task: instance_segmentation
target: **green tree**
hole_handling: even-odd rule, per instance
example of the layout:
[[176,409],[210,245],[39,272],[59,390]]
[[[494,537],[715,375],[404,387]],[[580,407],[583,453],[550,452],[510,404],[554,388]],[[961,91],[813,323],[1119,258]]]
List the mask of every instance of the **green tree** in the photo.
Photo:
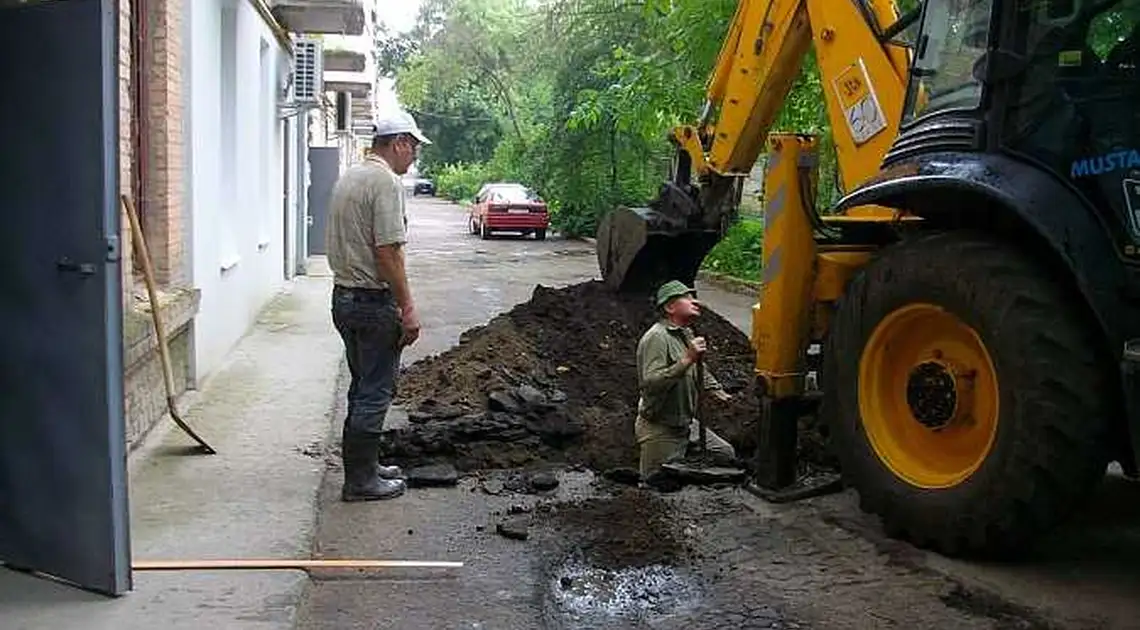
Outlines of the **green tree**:
[[[705,87],[737,5],[737,0],[424,0],[415,29],[399,38],[388,36],[380,43],[381,68],[395,75],[399,96],[436,142],[423,155],[424,166],[436,174],[440,194],[467,199],[480,182],[498,179],[517,180],[536,189],[551,205],[556,227],[572,234],[592,234],[601,215],[616,205],[643,205],[654,196],[667,173],[673,150],[667,132],[676,125],[696,122],[705,101]],[[817,64],[809,56],[776,122],[777,130],[811,132],[824,136],[819,206],[824,207],[836,196],[836,167]],[[739,239],[756,252],[760,230],[747,229]]]

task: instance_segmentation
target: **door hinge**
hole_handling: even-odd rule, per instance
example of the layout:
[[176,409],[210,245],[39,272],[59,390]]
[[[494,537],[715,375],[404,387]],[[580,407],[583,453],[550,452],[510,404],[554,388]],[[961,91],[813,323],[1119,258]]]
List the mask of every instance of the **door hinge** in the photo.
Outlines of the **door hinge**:
[[119,237],[115,235],[106,237],[106,262],[117,262],[121,259],[120,245],[120,241]]

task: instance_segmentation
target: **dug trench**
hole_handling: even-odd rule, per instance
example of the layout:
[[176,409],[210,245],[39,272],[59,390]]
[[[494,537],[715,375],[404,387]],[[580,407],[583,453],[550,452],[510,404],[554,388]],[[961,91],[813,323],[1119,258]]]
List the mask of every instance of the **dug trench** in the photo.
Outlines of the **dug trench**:
[[[445,470],[430,484],[456,487],[424,492],[425,497],[454,492],[444,505],[467,530],[448,533],[448,548],[464,538],[483,549],[504,549],[495,563],[518,554],[530,559],[487,588],[498,593],[521,579],[534,585],[530,603],[542,628],[800,628],[859,629],[868,627],[1021,628],[1042,629],[1055,627],[1025,611],[995,607],[998,598],[970,590],[922,566],[908,554],[876,547],[876,535],[862,535],[824,519],[817,504],[788,504],[775,509],[754,506],[754,498],[726,484],[661,493],[621,483],[609,472],[636,467],[633,427],[638,396],[635,350],[640,336],[658,317],[646,296],[616,295],[594,281],[559,289],[537,286],[530,300],[465,333],[454,348],[411,364],[402,372],[397,400],[408,420],[387,428],[382,445],[382,460],[409,468]],[[699,413],[745,457],[756,447],[759,411],[753,376],[753,353],[748,337],[707,307],[693,329],[709,341],[708,369],[734,396],[729,403],[708,403]],[[804,471],[835,468],[815,428],[806,422],[800,426],[799,453]]]
[[[647,295],[614,294],[596,280],[562,288],[536,287],[530,300],[461,335],[458,345],[443,353],[412,364],[402,371],[396,401],[408,414],[408,424],[386,431],[381,454],[388,461],[412,467],[439,463],[452,464],[461,472],[559,464],[585,466],[600,472],[636,467],[634,424],[639,394],[635,352],[640,337],[658,317]],[[758,440],[759,405],[753,377],[753,352],[747,336],[718,314],[706,308],[692,329],[708,341],[707,368],[734,397],[725,403],[704,395],[699,413],[709,428],[731,442],[742,460],[752,457]],[[801,467],[834,468],[815,427],[805,420],[800,426]]]
[[[767,627],[789,619],[774,603],[753,597],[738,616],[709,622],[708,611],[725,605],[724,597],[709,595],[716,581],[690,520],[663,495],[624,485],[637,480],[634,424],[639,395],[635,350],[641,335],[659,318],[647,295],[614,294],[597,281],[560,288],[536,286],[530,300],[463,334],[455,347],[410,365],[401,373],[397,402],[407,413],[407,422],[386,430],[381,453],[385,462],[403,465],[421,485],[446,485],[462,475],[462,487],[509,503],[506,508],[487,515],[496,523],[486,532],[525,542],[545,567],[537,577],[544,628],[628,627],[629,623],[701,621],[704,627]],[[705,396],[699,413],[709,428],[731,442],[742,460],[749,459],[758,441],[759,404],[753,378],[753,352],[747,336],[707,306],[692,329],[708,341],[706,367],[733,397],[725,403]],[[804,469],[832,466],[810,424],[803,423],[799,442]],[[424,483],[422,471],[443,469],[439,483]]]

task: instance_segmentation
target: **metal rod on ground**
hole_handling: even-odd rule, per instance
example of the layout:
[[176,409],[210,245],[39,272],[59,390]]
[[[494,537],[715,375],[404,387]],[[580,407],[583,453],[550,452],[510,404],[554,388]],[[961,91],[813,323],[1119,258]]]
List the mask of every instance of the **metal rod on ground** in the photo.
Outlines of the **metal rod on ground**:
[[144,278],[149,298],[152,317],[157,339],[165,385],[168,410],[174,422],[191,438],[195,441],[206,454],[216,454],[216,451],[183,421],[176,407],[173,375],[165,331],[161,318],[153,267],[136,208],[130,198],[124,194],[121,199],[130,224],[135,251],[141,260],[143,266]]
[[211,560],[136,561],[132,564],[132,568],[139,571],[154,570],[249,570],[272,569],[278,570],[301,569],[328,569],[332,568],[353,569],[378,568],[463,568],[464,562],[438,561],[370,560],[326,560],[310,559],[306,560],[238,559],[219,559]]

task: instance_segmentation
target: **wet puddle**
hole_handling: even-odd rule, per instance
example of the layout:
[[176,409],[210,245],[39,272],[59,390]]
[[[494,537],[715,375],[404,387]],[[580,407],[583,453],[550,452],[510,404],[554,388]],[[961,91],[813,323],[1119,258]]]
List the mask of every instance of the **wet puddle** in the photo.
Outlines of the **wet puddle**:
[[630,627],[631,622],[649,623],[673,616],[686,614],[695,610],[700,598],[700,590],[694,581],[681,570],[660,564],[616,569],[608,569],[592,566],[572,557],[556,568],[548,581],[548,619],[569,628],[585,628]]

